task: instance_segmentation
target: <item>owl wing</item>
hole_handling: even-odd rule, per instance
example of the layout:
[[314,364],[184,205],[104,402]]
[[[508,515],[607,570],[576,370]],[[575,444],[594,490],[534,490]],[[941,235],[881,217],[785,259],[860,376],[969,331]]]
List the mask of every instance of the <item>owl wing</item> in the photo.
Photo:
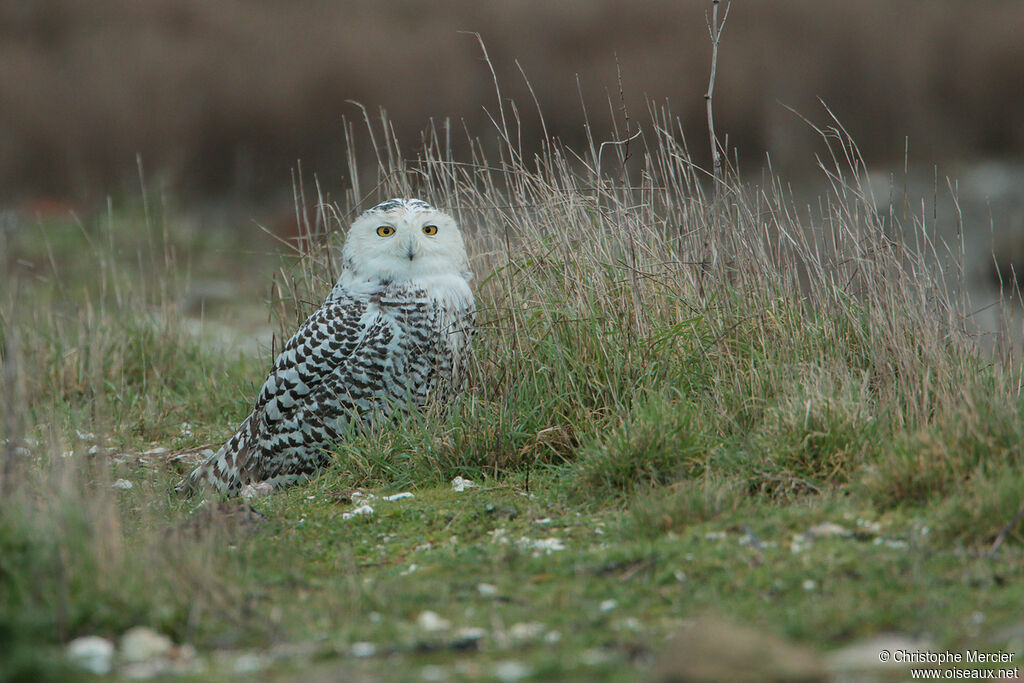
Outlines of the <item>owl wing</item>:
[[273,425],[292,413],[305,397],[316,391],[323,381],[332,375],[337,379],[337,370],[350,358],[363,342],[367,335],[379,322],[379,312],[362,301],[334,299],[328,301],[305,321],[288,341],[277,358],[255,402],[253,413],[259,414],[266,425]]
[[288,341],[276,359],[250,414],[223,447],[195,470],[177,488],[184,490],[196,490],[205,483],[222,491],[233,492],[248,482],[266,480],[292,469],[302,471],[304,463],[294,461],[295,452],[302,453],[307,430],[317,430],[317,425],[295,418],[297,413],[304,412],[315,415],[317,406],[308,405],[322,391],[325,380],[340,385],[331,392],[345,391],[343,386],[351,373],[346,369],[365,339],[382,325],[380,311],[369,302],[342,297],[332,297],[306,320]]

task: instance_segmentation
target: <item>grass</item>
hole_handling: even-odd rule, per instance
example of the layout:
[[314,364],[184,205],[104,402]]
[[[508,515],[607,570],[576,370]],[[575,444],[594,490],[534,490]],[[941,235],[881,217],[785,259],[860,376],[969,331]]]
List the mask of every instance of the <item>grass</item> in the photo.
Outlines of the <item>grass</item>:
[[[931,230],[874,213],[855,149],[839,127],[826,132],[835,165],[823,167],[834,188],[816,211],[796,209],[778,181],[749,186],[732,176],[713,198],[667,116],[657,115],[632,145],[595,146],[580,156],[550,142],[541,156],[525,159],[507,128],[500,157],[456,160],[435,128],[412,160],[379,131],[374,196],[423,196],[458,216],[473,252],[480,320],[471,388],[444,413],[418,414],[341,444],[322,477],[250,503],[181,500],[171,489],[187,466],[153,448],[180,450],[223,441],[245,414],[273,350],[254,355],[191,332],[178,298],[201,255],[217,272],[266,273],[272,260],[230,241],[212,262],[202,241],[178,230],[172,214],[155,221],[148,207],[127,206],[85,224],[44,225],[7,234],[0,340],[4,353],[4,488],[0,513],[0,679],[61,678],[68,664],[50,656],[78,635],[118,636],[143,624],[197,649],[166,664],[180,676],[227,678],[258,668],[267,679],[452,677],[633,680],[665,657],[665,640],[710,611],[823,654],[870,636],[898,632],[947,648],[1012,648],[1024,591],[1021,529],[1009,524],[1024,501],[1018,360],[979,354],[961,301],[941,271],[956,266],[936,249],[913,251],[895,238],[897,230]],[[315,206],[262,303],[283,336],[322,299],[334,276],[331,249],[363,198],[352,193],[332,207]],[[478,486],[456,493],[453,478],[469,478]],[[350,516],[365,501],[375,513]]]

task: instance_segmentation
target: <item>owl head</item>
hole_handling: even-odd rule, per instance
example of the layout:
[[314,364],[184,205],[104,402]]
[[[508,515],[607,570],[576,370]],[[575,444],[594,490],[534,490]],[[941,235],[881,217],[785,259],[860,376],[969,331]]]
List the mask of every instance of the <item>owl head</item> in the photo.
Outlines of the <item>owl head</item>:
[[419,199],[389,199],[364,212],[351,225],[342,251],[343,267],[351,278],[361,280],[412,281],[453,274],[468,281],[472,276],[459,227],[453,218]]

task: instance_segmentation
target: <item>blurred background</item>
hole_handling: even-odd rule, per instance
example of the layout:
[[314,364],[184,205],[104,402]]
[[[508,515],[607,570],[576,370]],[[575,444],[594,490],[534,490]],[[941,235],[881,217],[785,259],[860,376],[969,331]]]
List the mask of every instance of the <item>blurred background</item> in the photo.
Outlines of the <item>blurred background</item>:
[[[588,129],[598,141],[613,138],[613,123],[648,126],[651,102],[678,116],[695,161],[709,167],[705,102],[711,50],[705,19],[711,0],[459,0],[358,2],[331,0],[3,0],[0,4],[0,212],[8,229],[59,214],[87,218],[139,196],[142,185],[158,189],[203,232],[213,226],[252,229],[255,221],[285,236],[294,231],[292,172],[298,164],[334,198],[349,186],[343,119],[356,123],[356,143],[368,146],[360,102],[375,120],[385,110],[406,155],[415,156],[422,130],[433,122],[451,121],[456,156],[466,151],[466,134],[495,140],[489,115],[498,112],[494,81],[474,32],[485,44],[509,112],[514,101],[524,151],[538,150],[543,130],[578,150],[584,148]],[[716,129],[747,178],[757,178],[767,158],[803,203],[824,188],[815,158],[826,151],[822,139],[800,116],[827,126],[823,100],[857,142],[872,170],[879,200],[909,206],[927,217],[942,237],[955,240],[962,224],[971,258],[966,269],[980,309],[998,295],[999,282],[1024,272],[1024,4],[1015,0],[735,0],[723,35],[714,100]]]
[[[484,109],[497,110],[494,86],[473,31],[484,40],[505,96],[517,102],[525,147],[536,147],[542,125],[522,73],[535,91],[549,132],[573,146],[584,143],[583,102],[596,139],[610,136],[611,110],[625,107],[633,121],[646,122],[648,102],[666,103],[681,120],[696,159],[707,161],[704,101],[711,52],[704,18],[711,0],[590,0],[582,3],[539,0],[382,0],[374,3],[331,0],[4,0],[0,7],[0,197],[7,201],[28,198],[91,202],[120,191],[138,191],[137,157],[173,191],[188,196],[234,195],[247,200],[290,191],[290,171],[298,161],[330,188],[345,183],[342,118],[361,119],[356,100],[374,115],[384,107],[409,154],[429,121],[447,118],[483,137],[490,126]],[[825,121],[819,97],[835,112],[871,162],[901,165],[906,147],[915,163],[1022,158],[1024,145],[1024,4],[1020,0],[735,0],[724,35],[714,102],[718,131],[751,167],[770,153],[777,172],[796,175],[811,166],[822,142],[787,106],[818,122]]]

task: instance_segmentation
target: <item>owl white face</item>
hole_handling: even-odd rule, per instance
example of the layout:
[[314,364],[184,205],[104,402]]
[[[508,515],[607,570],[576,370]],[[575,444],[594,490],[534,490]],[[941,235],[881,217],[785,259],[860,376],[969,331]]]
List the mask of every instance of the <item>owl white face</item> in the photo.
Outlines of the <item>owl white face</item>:
[[343,264],[353,277],[360,280],[403,281],[422,280],[452,274],[467,280],[472,277],[461,233],[454,219],[419,200],[411,199],[392,199],[367,211],[354,221],[348,233],[343,250]]

